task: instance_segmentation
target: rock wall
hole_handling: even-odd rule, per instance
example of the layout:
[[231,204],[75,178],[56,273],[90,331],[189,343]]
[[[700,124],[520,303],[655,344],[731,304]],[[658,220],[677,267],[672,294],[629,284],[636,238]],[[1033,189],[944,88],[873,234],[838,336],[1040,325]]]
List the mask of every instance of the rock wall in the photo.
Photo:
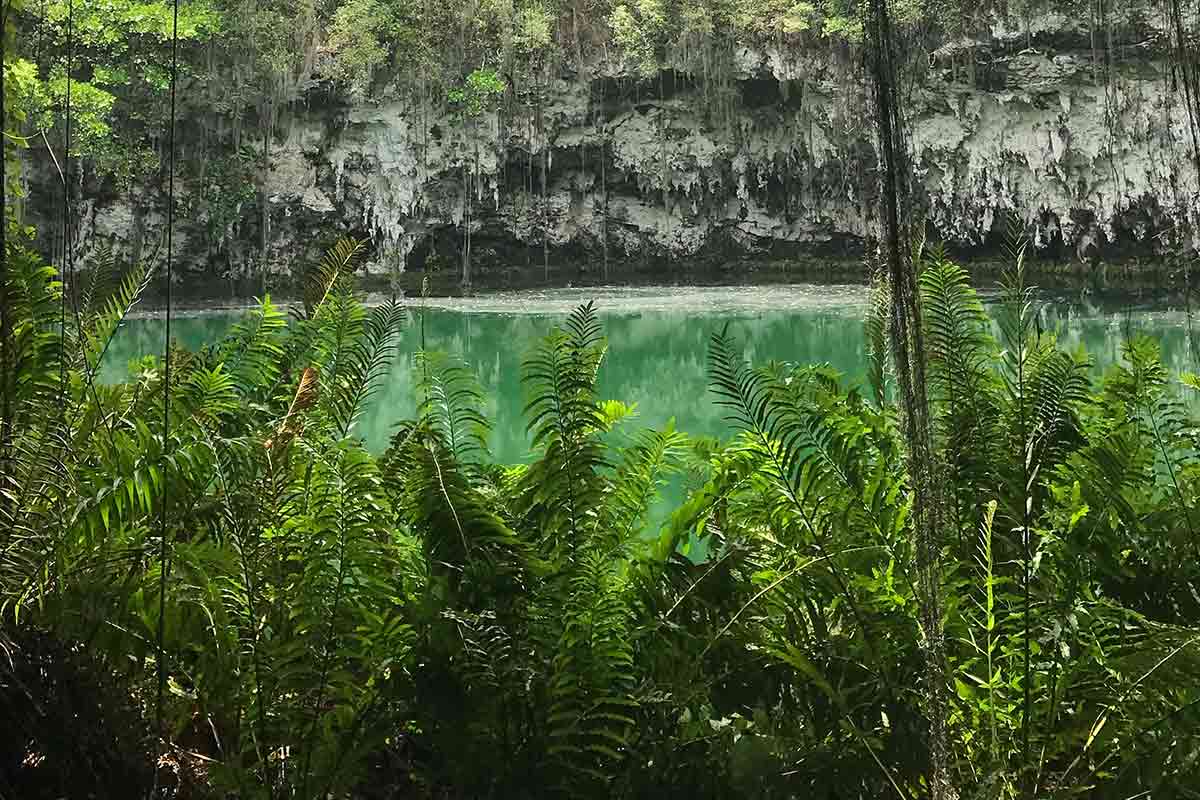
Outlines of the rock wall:
[[[442,108],[387,91],[355,106],[315,100],[288,110],[277,126],[259,198],[217,239],[200,231],[204,223],[181,214],[180,261],[195,271],[244,274],[263,267],[278,272],[312,255],[341,231],[371,236],[376,245],[371,269],[380,272],[422,265],[435,255],[443,263],[460,265],[469,230],[473,269],[542,261],[544,246],[550,260],[598,264],[606,247],[611,259],[729,259],[739,253],[786,254],[816,246],[852,250],[875,225],[875,158],[860,56],[847,47],[815,46],[725,52],[706,79],[692,63],[643,79],[606,64],[564,71],[537,88],[543,100],[534,106],[521,99],[531,87],[513,86],[499,109],[467,122]],[[1162,19],[1140,0],[1116,12],[1100,36],[1089,20],[1045,12],[1018,26],[997,17],[982,35],[946,43],[930,54],[905,90],[916,187],[931,236],[975,247],[993,241],[1011,211],[1031,225],[1037,245],[1073,255],[1110,247],[1152,251],[1195,240],[1198,184],[1183,93],[1172,74]],[[106,239],[126,248],[140,248],[163,219],[162,187],[144,187],[127,195],[87,197],[80,205],[78,256]]]

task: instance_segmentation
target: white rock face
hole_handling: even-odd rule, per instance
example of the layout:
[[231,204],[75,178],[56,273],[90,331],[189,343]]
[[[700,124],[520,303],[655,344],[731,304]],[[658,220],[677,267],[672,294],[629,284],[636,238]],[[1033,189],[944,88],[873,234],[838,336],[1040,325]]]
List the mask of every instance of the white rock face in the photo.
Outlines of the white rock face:
[[[516,104],[466,123],[441,109],[401,100],[358,105],[339,113],[311,109],[288,119],[286,139],[275,142],[262,194],[268,204],[267,267],[281,271],[343,230],[372,236],[377,246],[376,271],[398,269],[415,252],[460,247],[469,228],[478,267],[503,266],[504,252],[545,243],[598,258],[605,234],[614,257],[645,255],[677,259],[862,239],[875,225],[876,178],[869,95],[857,71],[859,57],[828,51],[787,52],[742,50],[734,52],[730,95],[698,80],[677,84],[665,78],[665,98],[658,97],[658,85],[564,76],[550,86],[540,116]],[[1118,22],[1119,49],[1107,70],[1103,53],[1094,55],[1082,20],[1046,13],[1022,25],[997,19],[989,36],[947,43],[907,94],[910,150],[917,198],[936,236],[965,245],[980,245],[1014,213],[1031,227],[1036,244],[1072,247],[1119,244],[1155,249],[1176,241],[1196,245],[1198,178],[1181,88],[1173,86],[1166,64],[1161,23],[1143,2],[1133,2]],[[84,249],[100,239],[117,239],[130,210],[119,202],[92,207],[82,233]],[[249,236],[226,255],[229,270],[261,262],[259,236]],[[207,256],[191,254],[199,268]]]

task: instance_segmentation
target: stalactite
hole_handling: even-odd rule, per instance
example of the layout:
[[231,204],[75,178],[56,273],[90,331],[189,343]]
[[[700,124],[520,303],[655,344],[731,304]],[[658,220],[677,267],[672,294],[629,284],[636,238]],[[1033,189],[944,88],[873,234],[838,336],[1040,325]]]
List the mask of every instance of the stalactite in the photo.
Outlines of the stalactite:
[[548,241],[549,237],[547,212],[548,196],[549,141],[544,128],[542,86],[540,82],[537,91],[537,131],[539,143],[542,148],[543,159],[541,177],[540,229],[541,230],[543,263],[545,280],[549,282],[549,264]]
[[574,46],[576,68],[582,71],[582,49],[578,26],[578,17],[579,11],[576,5],[573,4],[571,9],[572,27],[572,38]]
[[266,112],[262,127],[263,139],[259,201],[260,209],[260,240],[259,244],[260,258],[260,269],[266,271],[269,236],[269,224],[270,220],[266,185],[269,178],[270,165],[269,158],[269,147],[272,130],[272,113],[270,101],[268,99]]
[[507,192],[508,186],[507,127],[506,129],[507,115],[511,109],[506,101],[496,112],[496,128],[494,145],[496,149],[500,173],[494,192],[494,211],[499,212],[500,204],[500,194],[501,186]]
[[[527,159],[526,180],[524,184],[524,209],[527,216],[531,213],[532,207],[533,185],[533,150],[534,146],[533,121],[533,111],[531,107],[527,116]],[[531,242],[527,242],[526,251],[527,267],[532,266],[532,257]]]
[[660,182],[662,190],[662,202],[664,210],[669,214],[669,199],[670,185],[666,144],[666,132],[668,123],[663,71],[661,69],[658,74],[659,82],[659,108],[657,121],[658,125],[657,131],[660,154]]
[[1089,9],[1090,13],[1089,26],[1088,24],[1089,33],[1091,60],[1092,81],[1093,85],[1099,85],[1098,68],[1098,61],[1095,29],[1096,25],[1097,11],[1097,7],[1099,0],[1091,4]]
[[607,166],[609,146],[608,138],[609,138],[607,121],[605,115],[605,98],[603,84],[602,85],[601,103],[596,117],[601,122],[601,131],[600,144],[601,148],[600,159],[600,179],[602,206],[601,211],[602,277],[607,282],[609,274],[608,211],[608,201]]
[[427,179],[428,171],[427,161],[428,155],[428,141],[429,129],[428,118],[430,106],[427,74],[422,70],[419,105],[420,109],[421,138],[420,147],[418,176],[422,183]]
[[472,195],[468,167],[465,161],[462,168],[463,180],[463,201],[464,205],[463,222],[464,229],[462,255],[462,271],[461,284],[464,290],[469,290],[471,279],[471,238],[472,216]]

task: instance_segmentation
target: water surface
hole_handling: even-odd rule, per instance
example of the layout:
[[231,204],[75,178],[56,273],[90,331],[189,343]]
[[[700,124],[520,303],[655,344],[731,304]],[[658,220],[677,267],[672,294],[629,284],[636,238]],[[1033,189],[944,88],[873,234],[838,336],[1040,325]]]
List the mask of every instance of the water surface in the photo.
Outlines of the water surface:
[[[419,347],[417,316],[424,312],[427,347],[460,354],[473,366],[484,388],[493,425],[493,456],[505,463],[526,459],[529,443],[524,428],[519,364],[537,340],[581,302],[595,301],[609,340],[609,351],[598,380],[602,396],[637,404],[640,425],[660,427],[673,417],[678,428],[694,435],[726,436],[730,431],[707,388],[706,357],[710,336],[727,324],[740,341],[746,357],[757,364],[771,359],[830,364],[856,382],[864,376],[865,348],[862,320],[868,293],[862,286],[801,284],[792,286],[675,288],[665,287],[567,289],[502,293],[473,298],[434,299],[410,305],[410,323],[403,336],[400,355],[358,426],[370,449],[383,450],[397,421],[411,416],[415,407],[412,355]],[[1118,359],[1122,341],[1132,333],[1146,333],[1160,340],[1167,365],[1176,371],[1192,369],[1187,346],[1187,315],[1181,310],[1144,303],[1136,307],[1117,301],[1094,305],[1047,298],[1044,325],[1059,330],[1061,341],[1069,348],[1085,347],[1101,370]],[[110,349],[103,373],[106,380],[119,380],[131,358],[162,351],[163,321],[152,317],[128,321]],[[172,333],[181,344],[193,348],[219,339],[238,316],[235,311],[173,319]]]

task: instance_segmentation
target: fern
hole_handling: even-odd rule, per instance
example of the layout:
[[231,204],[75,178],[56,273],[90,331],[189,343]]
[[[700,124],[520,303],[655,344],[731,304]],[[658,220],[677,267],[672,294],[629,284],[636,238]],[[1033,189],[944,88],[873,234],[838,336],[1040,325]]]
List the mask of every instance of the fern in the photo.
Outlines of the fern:
[[1032,625],[1032,603],[1035,549],[1033,524],[1037,511],[1034,506],[1039,465],[1033,462],[1034,434],[1031,404],[1030,367],[1036,353],[1043,345],[1037,323],[1038,313],[1034,301],[1035,291],[1026,285],[1024,265],[1025,245],[1013,227],[1009,235],[1010,266],[1003,280],[1004,297],[1000,319],[1000,327],[1004,346],[1003,363],[1005,370],[1002,374],[1008,407],[1011,449],[1009,455],[1013,478],[1019,487],[1006,508],[1013,531],[1020,538],[1021,589],[1023,596],[1023,649],[1022,760],[1026,765],[1030,761],[1033,720]]
[[472,370],[460,360],[443,353],[418,351],[415,361],[421,376],[419,415],[430,427],[438,432],[459,464],[467,465],[487,460],[490,425],[482,410],[484,395]]
[[975,291],[971,288],[964,270],[946,259],[942,253],[934,252],[921,270],[920,281],[932,388],[934,395],[953,406],[960,398],[969,403],[976,392],[987,391],[990,380],[990,366],[995,354],[987,317]]
[[600,790],[626,754],[635,721],[631,715],[636,705],[631,695],[634,682],[634,666],[628,631],[630,616],[625,581],[614,572],[612,562],[599,552],[583,555],[579,569],[571,578],[566,617],[559,635],[549,681],[548,754],[562,765],[559,770],[562,792],[569,797]]
[[885,275],[878,273],[873,279],[867,313],[864,324],[868,357],[867,380],[877,407],[882,408],[885,404],[887,396],[887,378],[890,353],[890,344],[888,340],[889,322],[889,312],[892,302]]
[[[366,248],[366,242],[348,237],[340,240],[326,252],[321,262],[311,268],[302,278],[303,292],[303,306],[298,315],[298,321],[290,329],[278,367],[278,376],[266,393],[268,397],[274,397],[281,384],[295,377],[293,372],[302,370],[309,365],[318,342],[328,338],[331,316],[338,325],[345,324],[345,312],[356,307],[352,297],[352,275]],[[341,312],[331,314],[331,308]]]
[[283,352],[282,335],[286,329],[286,317],[271,301],[270,296],[266,295],[232,327],[219,348],[221,359],[228,373],[232,375],[241,395],[250,398],[263,387],[273,385],[279,378],[278,372]]
[[1089,374],[1090,361],[1077,359],[1057,349],[1049,336],[1030,357],[1026,377],[1030,405],[1029,458],[1038,470],[1049,469],[1067,453],[1082,444],[1080,409],[1088,398],[1091,382]]
[[403,522],[425,542],[428,563],[441,574],[447,574],[456,586],[472,560],[483,560],[497,580],[508,580],[521,571],[523,559],[519,540],[505,522],[492,508],[493,503],[471,483],[472,473],[464,469],[439,432],[422,423],[401,425],[381,461],[381,470]]
[[593,306],[589,304],[576,309],[568,318],[565,329],[554,329],[524,361],[522,381],[528,397],[525,408],[528,430],[543,456],[526,471],[522,484],[527,516],[538,518],[542,535],[558,546],[573,552],[588,538],[586,529],[592,510],[598,506],[603,488],[599,473],[607,464],[597,435],[605,428],[595,390],[595,381],[606,347]]
[[[99,370],[115,335],[147,289],[154,275],[154,268],[151,262],[131,266],[114,290],[94,312],[83,319],[83,329],[79,332],[82,347],[80,355],[84,372],[85,381],[92,381]],[[88,301],[89,308],[96,298],[90,297]]]
[[180,390],[188,412],[203,425],[216,425],[234,413],[240,406],[234,378],[227,371],[223,363],[209,369],[202,368],[192,371],[183,382]]
[[324,255],[321,261],[308,271],[303,279],[303,301],[304,319],[313,320],[317,318],[331,298],[348,290],[351,278],[358,262],[366,251],[367,242],[347,236],[338,240]]
[[70,463],[62,457],[69,445],[69,432],[61,415],[53,412],[63,404],[63,355],[59,347],[59,313],[62,288],[52,268],[43,264],[35,255],[10,244],[7,254],[7,310],[11,320],[7,343],[8,368],[0,379],[9,417],[3,421],[5,438],[0,456],[0,567],[0,613],[7,612],[19,617],[29,601],[43,598],[55,581],[49,555],[56,550],[61,534],[62,504],[69,501],[73,478]]
[[364,322],[362,332],[344,358],[340,350],[333,355],[335,362],[326,383],[329,408],[339,435],[343,437],[348,435],[355,421],[379,387],[379,382],[391,364],[397,349],[397,338],[406,316],[404,307],[393,301],[371,310]]
[[595,392],[595,378],[605,351],[605,345],[593,305],[589,304],[576,309],[568,318],[566,330],[557,329],[545,338],[524,363],[523,381],[529,394],[525,409],[528,429],[533,436],[534,445],[548,449],[556,443],[563,447],[587,436],[600,427]]
[[662,431],[642,431],[635,437],[633,445],[625,450],[623,459],[615,472],[610,497],[604,505],[608,518],[601,523],[601,529],[611,531],[612,540],[604,543],[602,552],[614,552],[637,536],[665,482],[665,477],[679,468],[688,438],[674,429],[673,421]]
[[103,242],[95,248],[89,256],[87,265],[88,279],[84,285],[79,298],[81,316],[85,319],[92,319],[98,312],[97,301],[111,290],[117,279],[120,271],[111,243]]
[[61,354],[58,348],[58,310],[63,286],[56,280],[53,268],[43,264],[33,255],[21,250],[10,252],[8,271],[8,299],[10,316],[15,320],[10,333],[9,349],[10,369],[6,375],[1,376],[14,414],[14,428],[19,428],[25,420],[44,418],[46,409],[57,405]]
[[1128,366],[1119,365],[1106,383],[1106,396],[1116,407],[1126,409],[1127,421],[1140,427],[1153,443],[1156,454],[1155,464],[1165,475],[1166,483],[1177,505],[1177,511],[1193,548],[1200,556],[1200,541],[1194,520],[1192,492],[1185,490],[1184,464],[1195,460],[1198,450],[1187,424],[1187,414],[1179,400],[1170,394],[1168,374],[1160,359],[1157,344],[1151,340],[1140,337],[1125,341],[1121,351]]
[[820,520],[820,504],[826,487],[839,482],[837,456],[831,461],[823,456],[837,446],[833,442],[834,432],[823,428],[788,399],[790,391],[768,370],[752,370],[736,353],[736,342],[724,332],[713,334],[710,352],[710,382],[720,405],[729,411],[728,420],[752,436],[756,452],[763,461],[763,470],[777,485],[780,492],[796,514],[811,541],[824,551],[826,535]]
[[[870,659],[880,671],[889,692],[891,681],[877,643],[877,632],[854,593],[846,569],[833,545],[832,533],[849,508],[858,508],[859,498],[848,497],[840,490],[854,470],[836,430],[820,425],[819,417],[794,404],[794,394],[767,370],[751,370],[737,354],[735,343],[724,331],[713,335],[710,351],[710,382],[719,404],[728,410],[730,421],[747,432],[754,455],[762,462],[760,469],[772,485],[772,498],[769,504],[771,526],[788,533],[796,542],[812,548],[832,580],[832,591],[844,600],[867,643]],[[893,516],[903,524],[904,515]]]
[[[535,442],[532,464],[495,465],[486,450],[485,396],[461,361],[421,351],[412,364],[423,403],[377,460],[350,433],[397,349],[400,308],[363,309],[349,277],[360,247],[343,247],[313,276],[305,311],[289,326],[266,297],[218,348],[173,352],[172,386],[151,357],[127,385],[88,389],[73,341],[60,349],[56,276],[30,254],[10,253],[14,368],[0,378],[16,412],[0,486],[0,675],[26,624],[48,632],[120,676],[120,696],[138,699],[154,688],[160,623],[170,686],[161,734],[187,758],[201,761],[212,794],[252,798],[351,797],[386,775],[402,792],[477,797],[655,797],[920,796],[928,786],[922,743],[929,707],[909,688],[922,678],[922,618],[912,580],[911,499],[897,414],[887,406],[882,362],[862,392],[827,365],[748,364],[727,332],[713,337],[708,370],[720,409],[736,430],[728,443],[636,428],[635,407],[596,395],[606,346],[594,308],[580,307],[525,359],[528,431]],[[960,515],[958,559],[943,577],[956,775],[966,797],[1185,794],[1197,780],[1198,575],[1191,526],[1200,489],[1200,429],[1152,344],[1133,339],[1097,391],[1088,362],[1039,329],[1035,296],[1014,273],[998,346],[962,273],[935,251],[919,255],[937,446],[948,454]],[[653,538],[643,535],[669,482],[687,493]],[[173,569],[163,576],[154,557],[163,501]],[[157,412],[164,387],[172,394],[169,433]],[[98,316],[119,321],[121,301]],[[112,435],[88,435],[102,418]],[[871,348],[887,346],[876,322]],[[79,415],[54,414],[61,399]]]

